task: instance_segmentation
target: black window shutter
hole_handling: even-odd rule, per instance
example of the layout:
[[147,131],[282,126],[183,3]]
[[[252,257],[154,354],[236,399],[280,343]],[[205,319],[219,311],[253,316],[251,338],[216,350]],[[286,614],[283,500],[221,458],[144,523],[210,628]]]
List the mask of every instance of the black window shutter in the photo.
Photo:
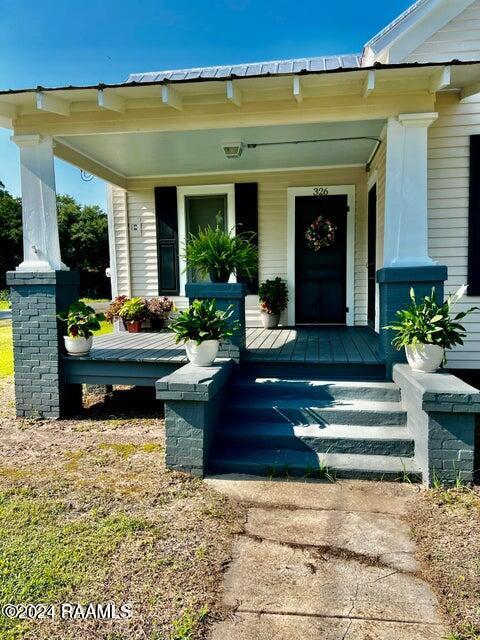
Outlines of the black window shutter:
[[[235,212],[237,229],[237,233],[246,231],[255,233],[254,243],[258,246],[258,187],[257,183],[237,183],[235,186]],[[237,281],[246,283],[248,287],[249,293],[254,294],[258,293],[258,289],[259,283],[257,274],[252,278],[238,276]]]
[[470,171],[469,194],[469,231],[468,254],[468,295],[480,295],[480,135],[472,135],[470,138]]
[[157,245],[158,277],[158,283],[159,295],[179,295],[179,260],[177,206],[177,191],[176,187],[155,187],[155,202]]

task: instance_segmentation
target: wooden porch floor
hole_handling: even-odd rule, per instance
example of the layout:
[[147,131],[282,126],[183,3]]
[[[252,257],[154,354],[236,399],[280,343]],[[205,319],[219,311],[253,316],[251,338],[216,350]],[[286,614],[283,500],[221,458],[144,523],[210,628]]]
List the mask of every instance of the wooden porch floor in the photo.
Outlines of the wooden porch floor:
[[[298,327],[267,330],[260,328],[247,328],[247,351],[243,359],[255,362],[283,362],[335,364],[375,364],[382,363],[377,335],[368,327],[315,327],[311,328]],[[173,335],[169,331],[158,333],[143,333],[139,334],[119,333],[95,337],[90,355],[82,359],[99,361],[158,362],[175,364],[179,365],[187,362],[184,346],[174,344]]]

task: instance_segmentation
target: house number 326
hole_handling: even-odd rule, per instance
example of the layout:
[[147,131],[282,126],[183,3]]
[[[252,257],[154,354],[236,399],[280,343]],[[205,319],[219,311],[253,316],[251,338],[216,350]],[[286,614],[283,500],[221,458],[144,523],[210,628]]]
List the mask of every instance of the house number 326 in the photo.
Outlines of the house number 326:
[[313,195],[315,196],[328,195],[328,188],[324,187],[316,187],[314,188],[313,189]]

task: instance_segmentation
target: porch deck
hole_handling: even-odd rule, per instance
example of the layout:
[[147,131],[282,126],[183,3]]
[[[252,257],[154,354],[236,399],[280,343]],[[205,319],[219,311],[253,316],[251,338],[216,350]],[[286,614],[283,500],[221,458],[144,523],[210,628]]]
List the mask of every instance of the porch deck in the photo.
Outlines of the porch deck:
[[[241,361],[250,366],[285,364],[307,367],[318,366],[335,368],[348,365],[359,371],[364,367],[378,366],[383,364],[379,349],[378,336],[368,327],[308,327],[280,328],[266,331],[262,328],[247,328],[247,349]],[[158,333],[131,334],[123,332],[95,337],[89,357],[65,357],[66,381],[70,384],[88,383],[93,384],[153,385],[157,379],[188,362],[183,345],[175,345],[172,333],[165,331]]]

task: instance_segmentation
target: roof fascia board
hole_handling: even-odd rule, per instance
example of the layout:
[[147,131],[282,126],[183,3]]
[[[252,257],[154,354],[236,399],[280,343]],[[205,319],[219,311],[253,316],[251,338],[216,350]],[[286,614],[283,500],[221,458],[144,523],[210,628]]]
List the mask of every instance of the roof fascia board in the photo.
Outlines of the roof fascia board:
[[417,6],[418,8],[406,16],[405,20],[401,20],[388,31],[366,44],[362,61],[362,66],[369,66],[378,61],[388,64],[399,64],[411,53],[430,37],[472,4],[475,0],[431,0]]

